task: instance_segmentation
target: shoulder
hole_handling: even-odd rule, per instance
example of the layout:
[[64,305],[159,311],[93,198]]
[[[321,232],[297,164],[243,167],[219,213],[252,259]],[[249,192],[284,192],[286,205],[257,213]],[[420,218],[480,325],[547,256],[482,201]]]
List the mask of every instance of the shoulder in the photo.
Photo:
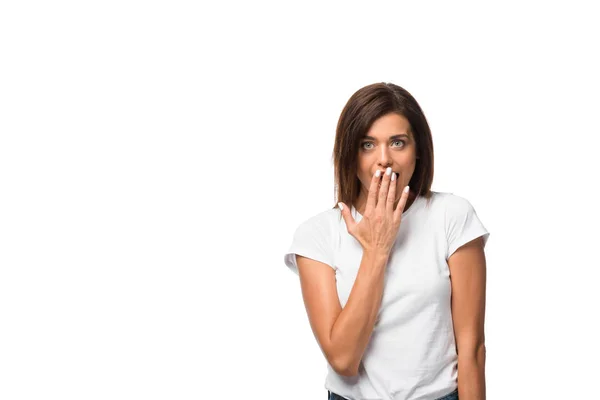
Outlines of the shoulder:
[[324,233],[330,232],[334,229],[341,219],[341,211],[337,208],[332,208],[325,210],[321,211],[303,220],[299,225],[297,229],[299,231],[320,231]]
[[443,214],[450,203],[453,203],[455,195],[451,193],[447,192],[432,191],[431,192],[431,196],[428,198],[423,197],[422,200],[425,206],[425,208],[429,213],[433,212]]
[[428,200],[431,207],[435,207],[437,209],[442,209],[447,212],[459,212],[468,208],[472,205],[466,198],[451,192],[440,192],[432,191],[432,197]]
[[457,211],[461,211],[471,206],[470,202],[465,197],[452,193],[447,192],[443,192],[443,201],[446,209],[451,212]]
[[299,273],[295,255],[299,255],[319,261],[332,267],[335,265],[334,258],[334,236],[336,232],[335,219],[340,210],[331,209],[319,212],[303,220],[297,227],[293,235],[292,243],[285,254],[284,261],[297,275]]
[[428,214],[439,219],[444,220],[448,223],[455,219],[459,219],[474,212],[474,209],[469,200],[462,196],[449,192],[441,192],[431,191],[432,195],[429,199],[425,199]]

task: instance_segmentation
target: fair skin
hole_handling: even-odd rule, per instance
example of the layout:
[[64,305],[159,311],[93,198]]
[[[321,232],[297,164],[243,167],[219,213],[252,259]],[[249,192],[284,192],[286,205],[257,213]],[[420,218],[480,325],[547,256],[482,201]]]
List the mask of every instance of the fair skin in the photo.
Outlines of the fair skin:
[[485,369],[486,354],[484,328],[486,288],[486,261],[482,237],[478,237],[457,249],[447,260],[450,272],[452,291],[451,302],[453,323],[458,357],[458,382],[459,398],[469,400],[485,400],[486,396]]
[[[409,183],[415,169],[417,149],[409,122],[405,117],[396,113],[389,113],[376,120],[360,143],[358,158],[357,175],[361,183],[360,193],[355,203],[355,208],[360,214],[364,215],[369,188],[374,173],[378,170],[384,171],[387,167],[391,167],[392,171],[400,175],[395,182],[396,190],[394,209],[399,201],[404,187]],[[416,195],[412,187],[404,211],[408,210]]]
[[[344,204],[342,213],[349,231],[363,246],[363,257],[355,283],[346,306],[342,309],[338,296],[334,269],[327,265],[309,258],[297,256],[303,297],[312,330],[327,360],[340,375],[355,376],[358,372],[358,366],[370,338],[381,303],[384,275],[390,249],[401,222],[400,214],[409,208],[416,195],[411,189],[410,197],[402,193],[402,189],[408,184],[415,169],[416,161],[416,147],[407,118],[396,114],[387,114],[376,121],[361,142],[357,175],[361,183],[361,192],[355,204],[357,211],[364,216],[360,229]],[[485,347],[484,328],[486,265],[482,239],[480,237],[460,247],[447,261],[450,270],[452,289],[452,316],[458,356],[458,382],[459,398],[467,400],[485,400]],[[392,181],[389,176],[383,176],[381,180],[373,178],[376,170],[384,171],[388,167],[399,174],[399,179]],[[391,197],[395,198],[393,208],[389,206]],[[409,137],[396,137],[405,134]],[[377,189],[381,181],[381,190]]]
[[358,273],[346,305],[342,310],[336,288],[336,278],[334,269],[321,262],[297,255],[297,260],[303,296],[311,326],[324,355],[337,373],[346,376],[353,376],[357,374],[363,354],[369,342],[381,303],[385,272],[390,250],[395,240],[401,221],[401,215],[409,195],[403,192],[400,196],[397,208],[393,210],[396,184],[391,175],[391,166],[382,178],[374,174],[371,178],[364,216],[358,223],[353,219],[347,206],[340,203],[348,231],[363,246],[363,253]]
[[[323,353],[333,368],[340,374],[346,376],[355,376],[358,372],[359,365],[371,335],[380,308],[387,261],[401,223],[401,216],[409,197],[403,190],[413,173],[415,164],[415,150],[407,119],[397,114],[388,114],[375,121],[361,145],[357,175],[367,190],[359,197],[357,210],[364,216],[358,224],[352,217],[347,205],[342,205],[342,213],[349,233],[356,238],[363,248],[363,254],[357,277],[346,305],[342,310],[337,293],[335,270],[321,262],[297,255],[297,259],[303,296],[311,327]],[[374,172],[387,169],[396,172],[400,178],[392,180],[392,173],[378,177]]]

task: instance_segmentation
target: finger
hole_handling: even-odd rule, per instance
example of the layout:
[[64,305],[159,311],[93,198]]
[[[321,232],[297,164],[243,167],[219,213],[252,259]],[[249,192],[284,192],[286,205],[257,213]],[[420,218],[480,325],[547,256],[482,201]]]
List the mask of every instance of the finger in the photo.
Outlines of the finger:
[[391,177],[391,167],[388,167],[386,170],[379,190],[377,207],[381,209],[381,210],[385,210],[386,206],[386,201],[388,194],[388,190]]
[[393,171],[391,177],[390,181],[390,185],[387,198],[386,210],[386,214],[391,215],[393,216],[394,206],[396,195],[396,190],[397,184],[396,175]]
[[338,205],[341,211],[342,217],[343,217],[347,227],[348,232],[351,232],[350,231],[356,223],[352,215],[351,214],[350,210],[344,203],[340,202],[339,201]]
[[409,186],[405,186],[404,190],[402,192],[401,197],[395,211],[394,212],[394,220],[397,224],[401,221],[401,217],[408,199],[409,195]]
[[380,172],[379,170],[373,175],[369,190],[366,207],[365,212],[366,213],[375,207],[377,203],[377,193],[380,180]]

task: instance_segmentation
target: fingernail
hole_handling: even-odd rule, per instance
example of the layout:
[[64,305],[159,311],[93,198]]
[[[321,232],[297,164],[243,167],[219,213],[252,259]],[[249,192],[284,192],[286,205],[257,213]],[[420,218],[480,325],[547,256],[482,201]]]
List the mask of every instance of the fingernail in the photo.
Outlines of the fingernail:
[[381,174],[381,171],[379,170],[377,170],[375,174],[376,177],[379,178]]
[[338,203],[338,205],[341,211],[342,210],[343,212],[343,207],[342,203]]
[[391,174],[392,168],[390,167],[389,166],[386,170],[386,175],[390,176],[389,175]]
[[408,193],[409,191],[409,186],[406,186],[404,189],[404,193]]

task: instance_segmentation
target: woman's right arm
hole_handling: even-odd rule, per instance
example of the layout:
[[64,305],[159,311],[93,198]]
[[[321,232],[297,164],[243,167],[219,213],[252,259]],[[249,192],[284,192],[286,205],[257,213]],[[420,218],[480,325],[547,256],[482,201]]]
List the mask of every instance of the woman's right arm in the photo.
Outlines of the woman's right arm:
[[361,263],[347,302],[343,311],[338,298],[334,269],[324,263],[296,255],[304,300],[312,329],[329,363],[340,375],[351,376],[358,374],[359,365],[372,333],[382,300],[386,266],[401,223],[401,217],[408,198],[408,185],[403,192],[398,206],[393,210],[396,196],[394,178],[389,167],[378,190],[380,174],[376,173],[372,178],[364,216],[357,224],[347,206],[341,203],[342,213],[349,233],[361,244],[363,251]]
[[328,362],[337,373],[344,376],[352,376],[357,375],[359,365],[372,333],[380,307],[383,293],[384,276],[389,254],[381,251],[363,251],[361,264],[347,302],[343,310],[340,304],[336,288],[335,271],[329,266],[318,261],[297,255],[297,260],[303,297],[312,330]]

